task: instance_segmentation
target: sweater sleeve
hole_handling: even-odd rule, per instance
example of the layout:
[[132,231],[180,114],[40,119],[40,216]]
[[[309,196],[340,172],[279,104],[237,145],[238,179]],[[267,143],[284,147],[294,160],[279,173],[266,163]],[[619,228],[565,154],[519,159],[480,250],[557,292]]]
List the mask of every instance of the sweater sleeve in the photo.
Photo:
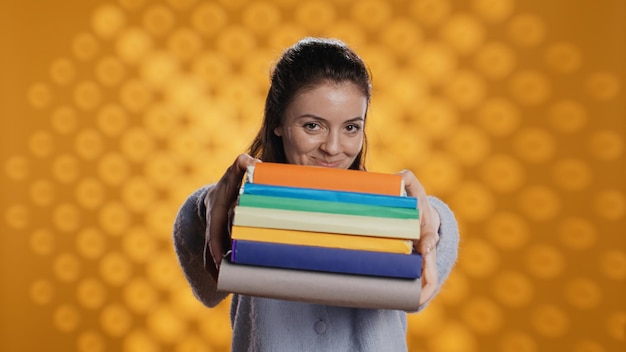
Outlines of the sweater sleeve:
[[228,295],[227,293],[217,292],[217,284],[206,270],[204,264],[204,255],[206,224],[206,209],[204,203],[204,199],[211,186],[206,186],[198,190],[188,197],[179,210],[173,228],[173,239],[175,250],[177,255],[182,269],[190,285],[195,296],[204,304],[209,307],[213,307],[220,303]]
[[441,221],[439,232],[439,241],[436,247],[437,261],[437,270],[439,281],[439,285],[435,293],[431,298],[418,308],[418,312],[425,308],[428,304],[438,293],[449,275],[457,260],[459,243],[459,231],[457,222],[451,209],[443,202],[437,198],[429,196],[429,201],[431,205],[439,214]]

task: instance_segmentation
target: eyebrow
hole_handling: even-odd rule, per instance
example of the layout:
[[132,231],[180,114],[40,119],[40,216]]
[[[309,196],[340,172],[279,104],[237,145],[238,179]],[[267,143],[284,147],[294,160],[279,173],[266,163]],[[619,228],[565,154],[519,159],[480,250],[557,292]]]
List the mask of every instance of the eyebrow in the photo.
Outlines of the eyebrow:
[[[296,119],[307,118],[312,118],[317,120],[326,121],[328,121],[324,118],[313,114],[304,114],[297,116]],[[364,121],[364,118],[359,116],[360,117],[355,117],[344,121],[343,123],[353,122],[360,121]]]

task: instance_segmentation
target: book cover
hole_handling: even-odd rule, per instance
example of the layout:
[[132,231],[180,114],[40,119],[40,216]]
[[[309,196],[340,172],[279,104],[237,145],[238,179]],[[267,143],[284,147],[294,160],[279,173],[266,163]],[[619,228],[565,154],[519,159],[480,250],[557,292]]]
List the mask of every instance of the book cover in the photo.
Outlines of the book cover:
[[378,309],[389,309],[409,311],[414,311],[418,310],[421,291],[421,279],[402,279],[309,271],[233,264],[225,257],[220,267],[217,285],[218,291],[262,297],[327,305],[357,308]]
[[378,237],[360,236],[340,234],[279,229],[270,228],[248,227],[234,225],[231,229],[231,239],[236,240],[253,241],[293,245],[325,247],[378,252],[398,253],[406,255],[412,253],[413,243],[411,240]]
[[370,172],[355,170],[309,166],[264,162],[248,167],[246,175],[246,181],[252,183],[296,187],[342,191],[382,194],[399,196],[405,194],[403,179],[400,175]]
[[421,277],[422,259],[421,254],[402,254],[353,250],[323,247],[291,245],[276,243],[236,240],[232,240],[231,261],[237,264],[251,265],[303,270],[330,272],[350,274],[415,279]]
[[353,215],[375,217],[395,218],[404,219],[419,219],[419,212],[417,208],[403,208],[340,202],[319,200],[303,199],[247,194],[245,193],[240,195],[238,203],[241,206],[276,209],[310,212]]
[[279,186],[250,183],[244,183],[241,188],[241,194],[246,194],[267,196],[327,201],[347,203],[364,204],[388,207],[395,207],[417,209],[417,198],[405,196],[396,196],[355,192],[347,192],[319,189]]
[[398,238],[414,240],[419,239],[420,233],[420,219],[403,219],[324,213],[298,211],[239,206],[235,206],[233,225],[255,227],[333,233],[380,237]]

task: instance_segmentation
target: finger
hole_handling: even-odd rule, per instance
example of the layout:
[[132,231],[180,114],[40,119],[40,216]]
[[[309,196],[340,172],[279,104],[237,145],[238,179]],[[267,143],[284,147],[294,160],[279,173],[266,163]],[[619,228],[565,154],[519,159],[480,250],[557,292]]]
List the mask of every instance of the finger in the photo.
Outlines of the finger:
[[[207,259],[214,265],[209,265],[210,271],[214,271],[217,275],[217,269],[218,271],[223,257],[226,251],[228,238],[227,236],[220,236],[219,238],[215,238],[211,239],[208,243],[208,249],[209,253],[205,252],[205,267],[207,263]],[[206,259],[207,254],[210,256]]]
[[412,197],[421,198],[426,195],[424,188],[418,180],[414,173],[409,170],[402,170],[397,174],[401,175],[404,183],[405,190],[407,191],[407,195]]
[[218,269],[221,264],[221,262],[224,257],[227,250],[230,246],[231,231],[230,231],[234,214],[234,207],[230,207],[227,212],[226,216],[225,229],[225,233],[216,240],[211,247],[212,255],[214,259],[215,265]]
[[211,200],[216,203],[210,204],[205,204],[209,210],[208,206],[221,206],[230,207],[236,200],[243,177],[248,167],[260,162],[260,160],[253,158],[247,154],[240,154],[230,167],[226,171],[214,188],[214,197],[205,199],[205,202]]
[[420,297],[420,306],[426,302],[433,297],[437,289],[439,280],[437,271],[436,260],[436,250],[432,250],[427,254],[423,256],[422,286]]
[[[214,203],[209,205],[206,216],[207,218],[207,224],[205,236],[206,239],[204,253],[204,263],[206,268],[214,279],[217,280],[217,273],[219,266],[221,263],[221,258],[224,252],[224,247],[223,240],[227,234],[223,232],[226,227],[226,217],[222,206],[218,206],[215,201],[211,201],[208,203]],[[209,191],[208,198],[216,197],[217,189],[217,185]]]
[[[219,246],[217,247],[209,241],[205,243],[204,252],[204,264],[205,268],[210,274],[214,281],[217,281],[218,277],[218,266],[219,264],[215,261],[214,257],[214,253],[220,252]],[[207,233],[206,237],[210,236],[208,234],[209,230],[207,227]]]
[[437,244],[439,240],[439,235],[434,231],[430,229],[422,229],[420,235],[420,239],[414,242],[414,249],[418,252],[423,255],[428,254],[430,251],[435,250]]
[[434,211],[426,199],[419,210],[420,214],[420,236],[419,240],[414,242],[414,249],[421,254],[427,254],[429,251],[434,249],[439,240],[438,229],[439,225],[434,223],[432,214]]
[[435,230],[438,229],[438,216],[432,208],[428,199],[425,189],[414,174],[409,170],[404,170],[398,173],[402,176],[406,192],[408,196],[417,198],[417,207],[419,211],[419,215],[421,220],[420,225],[422,229],[425,229],[432,226]]

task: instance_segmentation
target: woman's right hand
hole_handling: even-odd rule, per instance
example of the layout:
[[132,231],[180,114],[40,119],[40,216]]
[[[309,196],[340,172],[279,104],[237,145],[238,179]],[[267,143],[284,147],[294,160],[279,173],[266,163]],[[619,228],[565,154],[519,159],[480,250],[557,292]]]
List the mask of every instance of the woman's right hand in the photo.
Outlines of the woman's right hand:
[[212,277],[217,281],[219,267],[226,250],[229,246],[231,221],[232,212],[237,200],[242,179],[248,167],[261,161],[246,154],[241,154],[227,170],[215,186],[211,188],[204,200],[206,211],[206,221],[207,225],[205,235],[204,263],[205,267]]

